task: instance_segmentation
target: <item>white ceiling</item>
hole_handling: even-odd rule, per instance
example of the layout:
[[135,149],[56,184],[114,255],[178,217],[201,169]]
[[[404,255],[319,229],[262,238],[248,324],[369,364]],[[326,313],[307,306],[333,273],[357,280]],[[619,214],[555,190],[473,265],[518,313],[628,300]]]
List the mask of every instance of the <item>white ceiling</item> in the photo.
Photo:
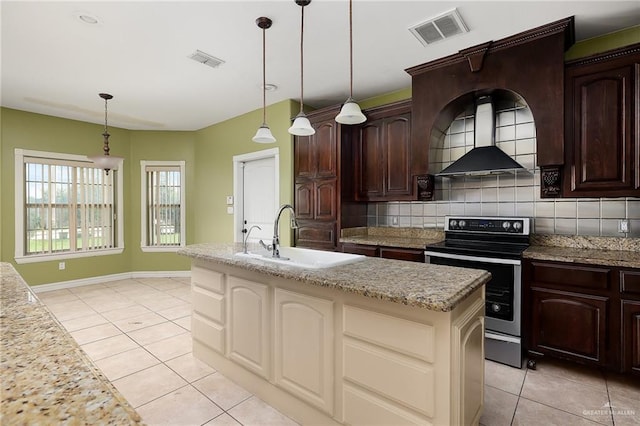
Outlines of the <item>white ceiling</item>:
[[[130,129],[165,130],[196,130],[261,107],[262,33],[255,23],[256,17],[267,16],[273,20],[273,26],[267,30],[267,82],[278,85],[278,90],[267,93],[267,103],[272,104],[288,98],[299,99],[299,71],[300,9],[292,0],[251,1],[238,0],[216,1],[67,2],[47,1],[11,1],[1,0],[2,106],[55,116],[97,123],[104,121],[104,105],[97,93],[108,92],[115,96],[109,104],[109,125]],[[577,41],[640,24],[640,1],[468,1],[464,2],[434,1],[354,0],[354,97],[361,100],[380,94],[409,87],[412,81],[403,69],[433,60],[486,41],[500,39],[574,14]],[[305,10],[305,104],[320,107],[341,102],[347,97],[349,84],[348,37],[348,0],[314,0]],[[408,28],[456,6],[471,32],[425,47],[409,32]],[[226,61],[216,70],[187,58],[198,49]],[[78,12],[99,17],[99,24],[89,25],[78,20]]]

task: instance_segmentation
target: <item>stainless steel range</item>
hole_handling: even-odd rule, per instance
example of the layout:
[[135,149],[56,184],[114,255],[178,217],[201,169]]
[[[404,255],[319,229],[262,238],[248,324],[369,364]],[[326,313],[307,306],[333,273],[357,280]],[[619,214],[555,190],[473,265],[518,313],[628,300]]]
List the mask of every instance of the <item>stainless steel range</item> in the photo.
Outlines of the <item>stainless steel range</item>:
[[530,218],[498,217],[477,217],[445,216],[445,241],[426,246],[425,254],[427,263],[488,270],[493,275],[485,288],[486,305],[485,316],[485,358],[516,367],[522,368],[521,321],[521,257],[523,252],[529,246]]

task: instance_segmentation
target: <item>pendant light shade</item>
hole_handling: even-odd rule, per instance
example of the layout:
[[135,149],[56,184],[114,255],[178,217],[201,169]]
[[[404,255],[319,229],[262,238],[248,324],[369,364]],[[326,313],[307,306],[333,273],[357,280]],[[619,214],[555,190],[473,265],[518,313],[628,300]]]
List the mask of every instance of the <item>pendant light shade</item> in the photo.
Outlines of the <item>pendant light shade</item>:
[[264,122],[258,129],[255,135],[252,140],[257,143],[272,143],[277,142],[275,138],[272,134],[268,126]]
[[109,140],[110,134],[108,133],[107,116],[107,102],[114,97],[106,93],[100,93],[99,97],[105,100],[105,124],[103,136],[103,155],[88,156],[87,158],[93,162],[98,167],[104,169],[108,176],[109,170],[116,170],[122,160],[122,157],[112,156],[110,155]]
[[296,117],[292,125],[289,129],[289,133],[299,136],[309,136],[315,134],[315,129],[311,125],[309,120],[304,113],[300,112]]
[[349,38],[350,72],[350,93],[349,97],[344,104],[339,114],[336,116],[335,121],[341,124],[345,124],[349,125],[362,123],[366,121],[366,117],[361,111],[360,107],[353,99],[353,44],[352,27],[353,29],[352,20],[352,0],[349,0]]
[[300,53],[300,111],[296,117],[292,125],[288,130],[289,133],[298,136],[307,136],[315,134],[315,130],[310,123],[304,112],[303,83],[304,70],[303,63],[304,17],[304,9],[312,0],[294,0],[297,5],[301,6],[301,20]]
[[262,29],[262,51],[263,55],[262,64],[262,70],[263,82],[262,86],[263,96],[263,122],[252,139],[255,143],[272,143],[277,142],[266,123],[266,49],[266,30],[272,26],[272,20],[266,17],[258,17],[256,21],[257,26]]
[[351,125],[354,124],[358,124],[362,123],[366,121],[366,116],[362,112],[359,105],[352,99],[350,97],[343,105],[338,115],[335,119],[338,123]]

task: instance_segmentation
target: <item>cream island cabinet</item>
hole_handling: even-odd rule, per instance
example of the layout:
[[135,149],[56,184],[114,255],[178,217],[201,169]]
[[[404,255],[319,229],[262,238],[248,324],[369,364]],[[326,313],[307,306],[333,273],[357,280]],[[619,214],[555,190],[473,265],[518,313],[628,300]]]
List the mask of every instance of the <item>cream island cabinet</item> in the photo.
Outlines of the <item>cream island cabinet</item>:
[[179,253],[192,258],[192,331],[194,356],[203,361],[301,424],[398,425],[478,425],[483,406],[484,374],[484,285],[491,275],[483,271],[367,257],[358,262],[324,269],[307,269],[270,263],[235,255],[242,247],[236,244],[202,244],[185,247]]

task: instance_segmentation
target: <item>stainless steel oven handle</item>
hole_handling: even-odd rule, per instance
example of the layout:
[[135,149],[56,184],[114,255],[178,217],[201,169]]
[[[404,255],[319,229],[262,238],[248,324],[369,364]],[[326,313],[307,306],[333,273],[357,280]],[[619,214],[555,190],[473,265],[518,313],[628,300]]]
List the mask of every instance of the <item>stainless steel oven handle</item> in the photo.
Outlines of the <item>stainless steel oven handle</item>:
[[521,343],[521,339],[517,337],[513,336],[509,336],[501,334],[497,334],[486,331],[485,332],[485,338],[493,339],[494,340],[506,342],[519,344]]
[[521,261],[514,259],[503,259],[472,256],[454,254],[437,252],[429,251],[424,251],[425,256],[445,258],[457,260],[463,260],[476,262],[480,262],[500,264],[517,265],[521,265]]

